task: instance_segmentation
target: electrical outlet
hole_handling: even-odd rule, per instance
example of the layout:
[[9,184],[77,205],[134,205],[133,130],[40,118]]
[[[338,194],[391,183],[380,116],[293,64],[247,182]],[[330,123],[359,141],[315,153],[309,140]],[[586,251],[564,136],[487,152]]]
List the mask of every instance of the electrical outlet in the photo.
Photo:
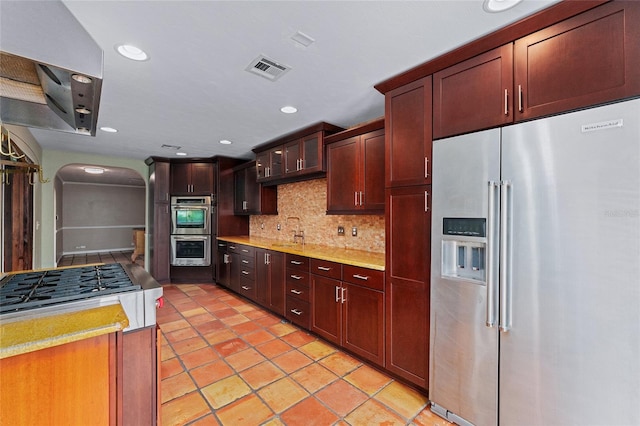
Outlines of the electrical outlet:
[[344,227],[342,226],[338,226],[338,227],[337,231],[339,236],[344,236],[345,232]]
[[281,229],[281,224],[279,223],[277,223],[277,230],[280,231]]
[[260,224],[260,227],[263,231],[265,227],[265,226],[263,222]]
[[357,235],[357,227],[353,226],[352,228],[352,232],[351,232],[353,237],[356,237]]

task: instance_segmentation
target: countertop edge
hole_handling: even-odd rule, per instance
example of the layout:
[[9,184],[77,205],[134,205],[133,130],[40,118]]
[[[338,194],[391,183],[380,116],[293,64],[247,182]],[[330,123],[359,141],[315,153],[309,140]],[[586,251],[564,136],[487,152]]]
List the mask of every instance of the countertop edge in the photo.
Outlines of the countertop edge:
[[81,340],[97,336],[124,330],[129,325],[129,321],[120,303],[115,304],[53,315],[0,323],[0,359],[6,358]]
[[[384,253],[369,252],[361,250],[351,249],[342,249],[337,247],[323,246],[311,244],[307,244],[303,245],[304,249],[299,250],[300,245],[288,244],[278,240],[273,240],[261,237],[239,236],[218,236],[216,240],[239,244],[291,254],[322,260],[381,271],[385,271]],[[349,257],[350,255],[355,256],[365,256],[370,259],[364,260],[360,260]],[[333,254],[328,254],[324,251],[333,251]],[[337,256],[335,253],[341,253]],[[372,261],[370,258],[376,258]]]

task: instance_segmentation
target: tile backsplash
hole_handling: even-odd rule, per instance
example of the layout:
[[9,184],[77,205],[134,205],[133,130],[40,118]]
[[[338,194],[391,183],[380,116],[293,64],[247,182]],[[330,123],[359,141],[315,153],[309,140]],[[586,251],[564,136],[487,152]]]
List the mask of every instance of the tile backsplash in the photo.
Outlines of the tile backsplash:
[[[326,209],[327,179],[316,179],[295,183],[278,185],[278,215],[263,215],[250,217],[250,235],[260,237],[271,238],[283,241],[292,241],[294,232],[297,226],[304,231],[306,243],[323,245],[377,252],[385,252],[385,221],[383,215],[326,215]],[[343,226],[345,230],[344,236],[338,236],[338,226]],[[351,232],[354,225],[357,229],[357,237],[352,237]],[[277,230],[279,223],[281,229]]]

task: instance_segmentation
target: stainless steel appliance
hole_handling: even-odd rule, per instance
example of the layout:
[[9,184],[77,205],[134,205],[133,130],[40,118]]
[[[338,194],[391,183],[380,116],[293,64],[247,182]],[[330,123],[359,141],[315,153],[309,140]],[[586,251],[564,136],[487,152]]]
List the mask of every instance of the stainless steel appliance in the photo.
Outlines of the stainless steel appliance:
[[171,196],[171,234],[188,235],[210,235],[212,227],[211,225],[213,214],[212,196]]
[[639,425],[640,417],[640,100],[628,101],[434,142],[430,360],[429,395],[434,412],[461,425]]
[[134,265],[111,264],[15,273],[10,274],[0,279],[0,320],[7,321],[17,318],[23,318],[26,314],[51,315],[63,311],[67,312],[117,303],[121,304],[129,320],[129,326],[123,331],[128,331],[156,325],[156,310],[164,290],[142,267]]
[[171,235],[171,265],[176,266],[211,266],[211,235]]

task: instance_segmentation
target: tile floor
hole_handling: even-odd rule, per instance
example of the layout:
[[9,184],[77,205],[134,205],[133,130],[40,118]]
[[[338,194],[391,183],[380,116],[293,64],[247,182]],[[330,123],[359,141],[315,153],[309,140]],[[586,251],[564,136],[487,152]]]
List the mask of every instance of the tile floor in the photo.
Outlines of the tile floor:
[[426,397],[370,367],[356,359],[267,311],[216,285],[182,285],[164,285],[165,306],[158,311],[158,321],[162,334],[161,394],[163,426],[186,425],[386,425],[451,425],[428,410]]

